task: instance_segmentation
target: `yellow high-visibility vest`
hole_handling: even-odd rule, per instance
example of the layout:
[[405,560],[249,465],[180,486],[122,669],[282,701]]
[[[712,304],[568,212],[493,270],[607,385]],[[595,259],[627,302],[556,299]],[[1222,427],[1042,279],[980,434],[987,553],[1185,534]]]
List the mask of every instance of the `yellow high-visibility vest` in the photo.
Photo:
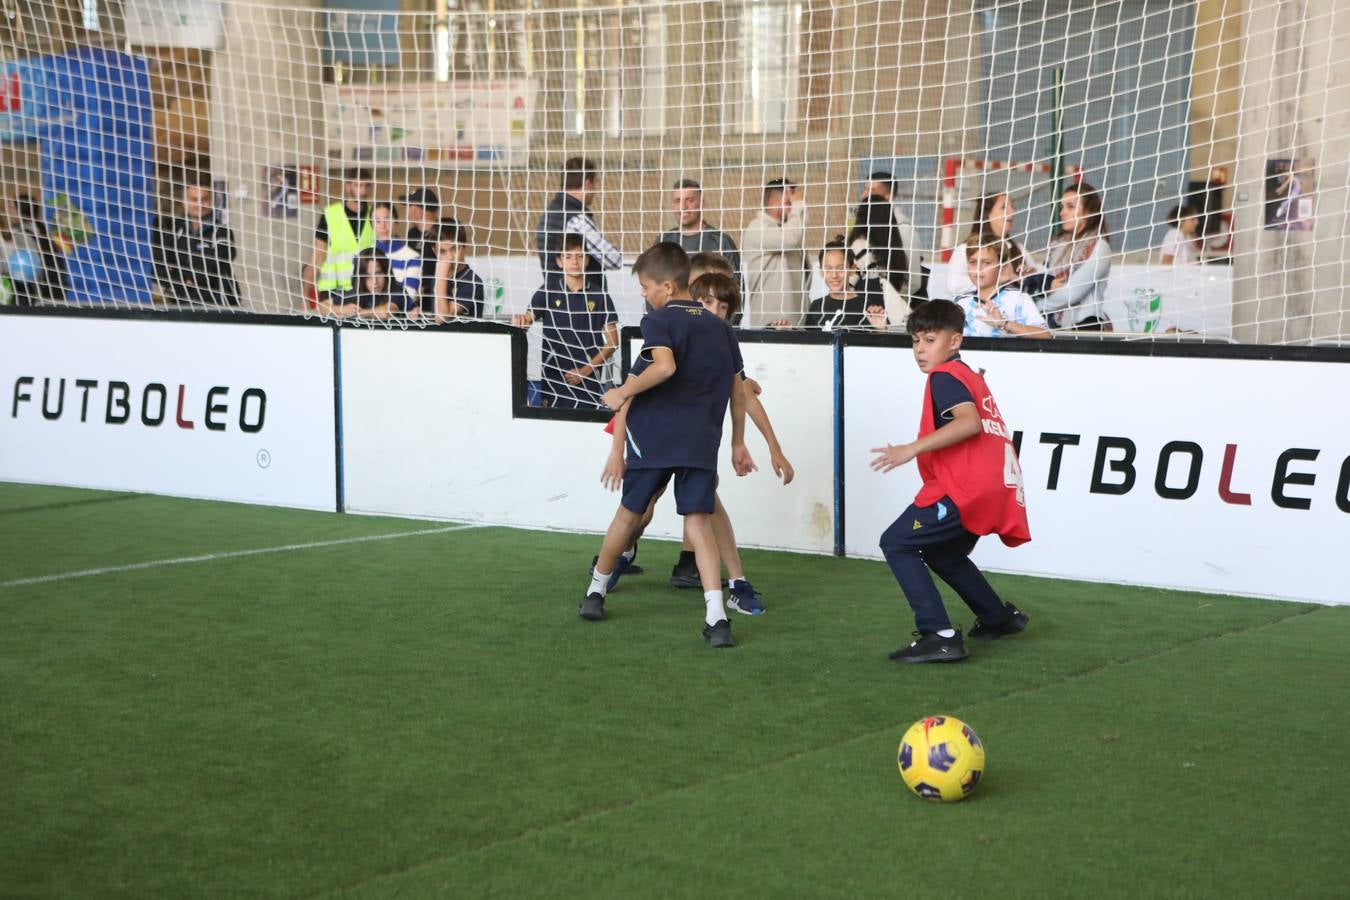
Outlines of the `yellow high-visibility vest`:
[[362,250],[375,246],[375,238],[369,217],[362,224],[359,239],[352,229],[344,204],[337,202],[326,207],[324,211],[328,234],[328,248],[326,257],[318,273],[315,287],[318,292],[347,291],[352,290],[354,257]]

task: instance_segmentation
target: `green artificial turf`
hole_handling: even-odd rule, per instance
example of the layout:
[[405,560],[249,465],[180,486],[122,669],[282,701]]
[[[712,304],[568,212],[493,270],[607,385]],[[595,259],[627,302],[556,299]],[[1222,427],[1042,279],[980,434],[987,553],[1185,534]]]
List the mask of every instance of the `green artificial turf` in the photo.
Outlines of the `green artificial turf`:
[[[624,581],[597,625],[575,615],[595,537],[267,509],[132,495],[0,484],[0,805],[0,896],[198,897],[271,896],[871,897],[910,894],[980,897],[1344,897],[1350,785],[1341,758],[1350,741],[1344,674],[1350,670],[1350,609],[1012,577],[990,579],[1033,617],[1024,635],[972,648],[971,660],[954,666],[895,666],[885,655],[907,641],[911,620],[885,566],[875,562],[749,551],[745,562],[770,611],[758,620],[735,616],[736,650],[712,652],[700,641],[701,596],[665,586],[674,547],[644,542],[645,575]],[[929,713],[952,713],[973,725],[988,747],[987,775],[970,801],[943,807],[907,795],[895,768],[896,743],[911,721]],[[432,533],[24,583],[13,581],[161,560],[434,529]]]

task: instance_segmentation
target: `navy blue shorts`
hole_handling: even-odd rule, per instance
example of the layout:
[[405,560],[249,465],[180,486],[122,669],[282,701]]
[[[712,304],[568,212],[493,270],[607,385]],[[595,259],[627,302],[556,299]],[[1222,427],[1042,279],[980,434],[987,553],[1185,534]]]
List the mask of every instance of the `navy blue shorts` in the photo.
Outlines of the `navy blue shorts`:
[[624,474],[622,506],[632,512],[641,514],[645,512],[651,500],[663,490],[673,476],[674,480],[674,493],[678,515],[713,513],[715,506],[717,475],[716,470],[679,467],[679,468],[628,469]]

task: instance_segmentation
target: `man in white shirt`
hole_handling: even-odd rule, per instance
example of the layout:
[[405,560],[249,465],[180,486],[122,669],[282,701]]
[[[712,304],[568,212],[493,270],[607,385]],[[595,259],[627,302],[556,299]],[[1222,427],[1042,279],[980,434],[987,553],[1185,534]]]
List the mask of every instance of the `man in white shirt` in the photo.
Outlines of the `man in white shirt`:
[[802,327],[809,304],[809,269],[805,247],[805,207],[797,198],[798,189],[785,178],[768,181],[763,192],[763,208],[744,230],[741,245],[747,296],[743,300],[743,327],[758,328],[781,322],[790,327]]

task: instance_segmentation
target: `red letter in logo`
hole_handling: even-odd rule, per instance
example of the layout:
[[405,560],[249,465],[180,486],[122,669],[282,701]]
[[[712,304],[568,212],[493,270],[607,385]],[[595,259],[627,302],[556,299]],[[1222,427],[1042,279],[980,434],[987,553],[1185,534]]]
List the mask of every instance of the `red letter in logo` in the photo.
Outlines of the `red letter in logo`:
[[180,384],[178,394],[176,417],[177,424],[180,428],[189,429],[195,428],[195,423],[184,419],[183,414],[183,410],[185,395],[185,385]]
[[1235,505],[1251,505],[1252,499],[1250,493],[1236,493],[1231,490],[1231,480],[1236,456],[1237,444],[1226,444],[1218,489],[1219,496],[1224,502]]

